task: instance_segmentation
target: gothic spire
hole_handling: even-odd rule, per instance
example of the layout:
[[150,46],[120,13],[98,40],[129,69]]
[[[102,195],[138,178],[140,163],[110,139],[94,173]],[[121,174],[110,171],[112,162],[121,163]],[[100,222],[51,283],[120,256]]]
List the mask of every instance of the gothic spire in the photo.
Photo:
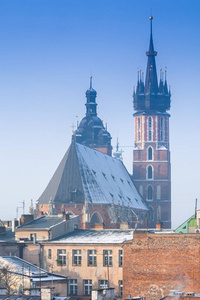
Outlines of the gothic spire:
[[149,51],[146,52],[146,54],[148,58],[146,74],[145,87],[145,93],[152,94],[157,94],[158,90],[158,86],[157,75],[156,66],[155,57],[157,54],[156,50],[155,52],[154,49],[153,41],[152,26],[152,22],[153,18],[151,15],[150,20],[150,38]]

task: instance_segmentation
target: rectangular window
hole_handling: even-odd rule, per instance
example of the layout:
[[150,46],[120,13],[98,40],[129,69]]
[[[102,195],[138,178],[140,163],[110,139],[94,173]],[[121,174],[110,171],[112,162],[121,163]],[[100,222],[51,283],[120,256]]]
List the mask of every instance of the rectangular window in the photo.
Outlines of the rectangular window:
[[62,266],[66,265],[66,250],[64,249],[58,249],[57,252],[57,263],[58,267],[59,265]]
[[51,259],[52,257],[52,253],[51,249],[48,249],[48,258]]
[[88,250],[88,266],[97,266],[97,259],[96,250]]
[[74,250],[72,251],[73,259],[73,265],[80,266],[81,266],[81,262],[82,258],[81,254],[81,250]]
[[90,295],[91,294],[92,286],[92,280],[83,280],[84,288],[84,295]]
[[108,280],[99,280],[99,288],[108,288]]
[[119,250],[119,267],[122,267],[123,265],[123,250]]
[[121,280],[119,280],[119,297],[123,297],[123,281]]
[[103,250],[103,262],[104,266],[112,266],[112,250]]
[[68,294],[71,295],[77,295],[77,279],[69,279],[68,284]]

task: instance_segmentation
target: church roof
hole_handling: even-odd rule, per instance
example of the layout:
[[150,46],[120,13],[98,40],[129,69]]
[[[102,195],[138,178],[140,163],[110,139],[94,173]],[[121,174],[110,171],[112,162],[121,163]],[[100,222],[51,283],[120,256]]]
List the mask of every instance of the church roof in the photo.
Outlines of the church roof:
[[52,202],[67,203],[73,202],[78,203],[84,203],[87,198],[89,203],[122,204],[136,209],[147,210],[147,208],[142,198],[136,189],[132,181],[128,172],[123,164],[120,160],[111,157],[107,155],[77,143],[72,142],[69,148],[44,192],[38,200],[39,204],[49,203],[50,198]]

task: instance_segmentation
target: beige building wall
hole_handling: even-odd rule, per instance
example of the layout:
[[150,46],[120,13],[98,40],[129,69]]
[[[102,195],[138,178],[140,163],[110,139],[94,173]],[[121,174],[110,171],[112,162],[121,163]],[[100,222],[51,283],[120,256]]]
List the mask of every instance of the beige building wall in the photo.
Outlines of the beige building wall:
[[31,234],[36,234],[36,241],[41,240],[48,240],[49,234],[48,235],[48,230],[18,230],[16,228],[15,233],[15,240],[22,240],[29,239],[30,241],[31,237]]
[[[84,289],[83,280],[92,280],[92,288],[99,288],[99,280],[109,280],[109,287],[115,288],[115,295],[119,296],[120,294],[119,281],[122,281],[123,271],[121,266],[118,265],[120,264],[119,257],[119,250],[122,250],[121,245],[119,244],[66,244],[42,243],[42,250],[41,248],[42,256],[42,266],[43,268],[52,272],[60,274],[68,277],[68,279],[77,279],[77,288],[78,290],[77,295],[84,295]],[[24,251],[23,259],[38,265],[38,247],[32,244],[27,244]],[[103,259],[103,250],[112,250],[112,266],[104,266]],[[88,250],[96,250],[97,262],[97,266],[88,266]],[[73,266],[73,250],[81,250],[81,254],[82,258],[80,266]],[[66,265],[60,266],[57,260],[58,256],[58,250],[66,250]],[[49,256],[49,251],[51,251],[51,259]]]

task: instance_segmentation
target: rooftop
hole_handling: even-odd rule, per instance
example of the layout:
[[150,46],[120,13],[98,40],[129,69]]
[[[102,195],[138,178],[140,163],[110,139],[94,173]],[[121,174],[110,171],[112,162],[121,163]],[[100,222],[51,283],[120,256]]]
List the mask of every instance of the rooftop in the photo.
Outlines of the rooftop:
[[74,244],[118,244],[125,242],[124,241],[132,240],[133,238],[133,230],[124,230],[116,229],[110,230],[105,229],[101,230],[90,229],[86,230],[77,230],[66,235],[61,238],[51,241],[50,243],[69,244],[73,243]]
[[44,192],[39,199],[39,204],[48,203],[50,198],[55,202],[70,203],[68,202],[84,203],[86,198],[89,203],[103,203],[129,206],[132,208],[142,210],[147,210],[147,207],[134,185],[128,172],[122,162],[117,159],[77,143],[72,142],[72,143]]
[[[17,230],[27,230],[40,229],[44,230],[45,229],[47,230],[56,225],[62,222],[63,222],[63,215],[44,215],[32,221],[18,227],[17,226]],[[75,216],[71,215],[70,214],[70,218],[72,218]]]

